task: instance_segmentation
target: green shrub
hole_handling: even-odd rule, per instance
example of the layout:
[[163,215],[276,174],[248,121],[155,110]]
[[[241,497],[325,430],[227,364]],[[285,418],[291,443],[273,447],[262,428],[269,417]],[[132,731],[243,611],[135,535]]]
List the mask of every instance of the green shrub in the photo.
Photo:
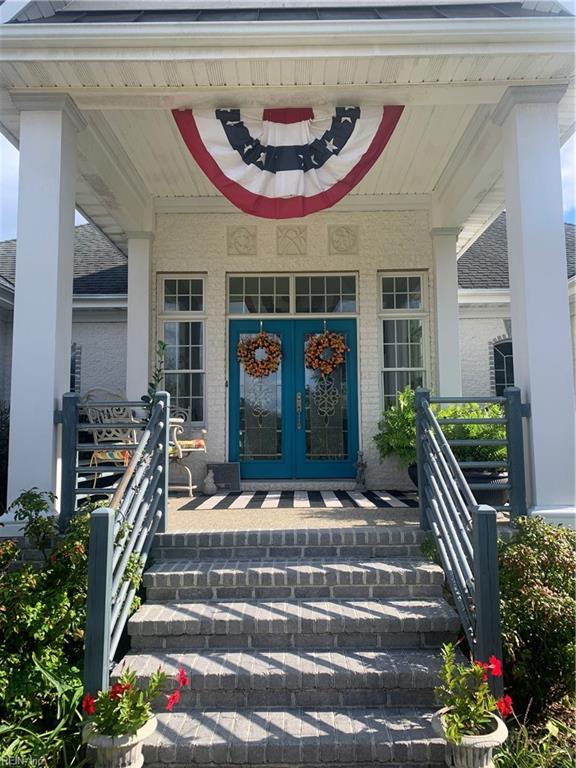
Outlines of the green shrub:
[[574,693],[575,678],[574,669],[576,645],[574,635],[576,612],[575,590],[576,586],[575,565],[576,531],[548,524],[538,517],[520,519],[516,536],[510,543],[499,541],[499,556],[503,645],[507,686],[511,689],[517,713],[525,711],[531,701],[531,716],[537,718],[555,702]]
[[398,393],[398,403],[385,410],[378,425],[379,431],[373,438],[377,446],[381,460],[392,455],[396,456],[403,465],[407,466],[416,462],[416,427],[414,415],[415,411],[415,395],[414,391],[408,385],[403,391]]
[[[19,557],[18,545],[13,541],[3,541],[0,547],[0,692],[0,754],[13,748],[14,739],[24,738],[29,731],[34,732],[38,750],[62,721],[63,708],[67,710],[66,722],[74,716],[70,712],[71,702],[81,684],[80,669],[83,657],[83,641],[86,611],[89,514],[81,514],[73,519],[65,536],[57,540],[57,517],[50,513],[54,496],[33,489],[21,495],[12,506],[16,518],[24,523],[23,534],[43,553],[44,563],[39,567],[25,564],[15,569],[11,567]],[[59,734],[67,732],[60,727]]]
[[[378,426],[379,430],[374,439],[379,451],[381,460],[392,455],[397,456],[401,463],[407,466],[416,460],[415,391],[408,386],[398,393],[398,402],[384,412]],[[450,440],[475,439],[492,440],[506,439],[506,428],[504,424],[481,423],[477,424],[442,424],[442,419],[481,419],[502,418],[504,414],[502,407],[498,404],[463,403],[440,408],[436,405],[430,406],[438,419],[445,435]],[[459,461],[501,461],[506,459],[506,446],[482,446],[470,445],[468,446],[454,446],[452,450]]]
[[[502,418],[504,414],[502,407],[498,404],[466,403],[444,407],[436,413],[443,431],[448,440],[474,439],[490,440],[506,438],[506,428],[504,424],[481,423],[477,424],[442,424],[442,419],[464,418],[469,419],[481,419]],[[458,461],[499,461],[506,460],[506,446],[483,446],[469,445],[467,446],[454,446],[452,449]]]
[[495,758],[495,768],[574,768],[574,730],[561,721],[551,719],[546,722],[544,730],[529,729],[524,723],[518,723],[516,728],[512,729],[508,739],[498,752]]

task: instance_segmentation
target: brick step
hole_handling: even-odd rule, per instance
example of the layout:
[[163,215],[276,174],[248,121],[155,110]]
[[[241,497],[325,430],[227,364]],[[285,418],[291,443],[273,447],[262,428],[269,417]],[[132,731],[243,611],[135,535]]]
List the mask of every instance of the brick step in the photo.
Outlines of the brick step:
[[144,757],[147,768],[163,768],[168,764],[174,768],[205,767],[223,765],[228,767],[275,768],[350,766],[364,768],[385,765],[389,768],[415,768],[421,766],[440,768],[445,765],[446,750],[443,742],[434,736],[430,724],[432,712],[415,709],[358,708],[354,709],[295,709],[271,710],[265,709],[164,713],[158,715],[158,728],[144,743]]
[[448,640],[452,640],[459,627],[459,621],[453,609],[441,598],[420,598],[416,599],[362,600],[227,601],[145,604],[129,619],[128,628],[133,649],[164,650],[190,650],[217,648],[239,649],[248,648],[352,648],[435,647]]
[[[151,673],[161,667],[169,676],[168,690],[175,688],[177,671],[183,667],[191,683],[182,688],[178,709],[205,708],[303,707],[314,706],[435,706],[434,688],[437,684],[441,660],[438,650],[383,651],[375,650],[310,651],[306,650],[278,651],[249,650],[236,652],[166,653],[130,654],[118,665],[112,676],[116,679],[125,665],[136,672],[146,686]],[[163,708],[165,701],[164,695],[156,708]]]
[[440,567],[428,561],[410,559],[370,560],[269,560],[232,560],[199,562],[187,560],[162,561],[150,567],[144,575],[143,582],[147,590],[147,599],[152,602],[169,601],[235,599],[288,599],[329,597],[334,598],[361,598],[441,596],[444,576]]
[[420,545],[426,534],[416,525],[382,525],[338,528],[283,529],[189,532],[156,534],[151,554],[155,561],[191,559],[204,561],[209,560],[284,558],[296,559],[303,558],[368,558],[421,557]]

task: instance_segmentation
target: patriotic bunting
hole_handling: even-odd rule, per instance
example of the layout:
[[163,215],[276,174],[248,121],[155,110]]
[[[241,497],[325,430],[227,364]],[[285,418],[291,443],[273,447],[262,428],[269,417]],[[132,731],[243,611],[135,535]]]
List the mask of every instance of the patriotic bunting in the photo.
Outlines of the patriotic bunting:
[[279,219],[301,217],[333,206],[357,185],[379,157],[395,129],[403,110],[402,105],[379,108],[344,106],[334,108],[330,114],[315,114],[311,108],[266,109],[258,112],[236,109],[219,109],[208,111],[174,110],[173,114],[182,137],[196,161],[217,189],[237,207],[246,213],[266,218]]

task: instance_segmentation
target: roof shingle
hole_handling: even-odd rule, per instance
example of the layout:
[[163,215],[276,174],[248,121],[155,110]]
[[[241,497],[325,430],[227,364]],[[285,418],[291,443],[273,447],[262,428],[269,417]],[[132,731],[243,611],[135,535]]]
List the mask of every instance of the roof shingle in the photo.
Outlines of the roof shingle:
[[[465,252],[458,261],[458,282],[460,288],[471,289],[504,289],[509,288],[506,219],[506,215],[504,211]],[[566,222],[565,227],[567,259],[567,275],[570,279],[576,274],[575,259],[575,235],[576,225]]]
[[[92,223],[75,227],[74,270],[74,282],[73,291],[75,295],[127,295],[127,258]],[[13,284],[15,283],[16,250],[16,240],[8,240],[0,243],[0,275]]]

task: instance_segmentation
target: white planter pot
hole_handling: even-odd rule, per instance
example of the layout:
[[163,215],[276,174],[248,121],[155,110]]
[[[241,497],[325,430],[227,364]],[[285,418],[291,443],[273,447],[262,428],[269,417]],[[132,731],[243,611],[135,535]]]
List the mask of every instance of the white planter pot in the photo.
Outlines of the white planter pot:
[[[492,715],[494,722],[494,730],[487,734],[481,735],[464,735],[459,746],[448,742],[449,748],[445,764],[461,768],[494,768],[493,755],[493,750],[505,742],[508,736],[508,730],[504,722],[497,715]],[[445,708],[435,713],[432,718],[432,727],[435,733],[446,740],[442,721],[442,717],[449,709]]]
[[93,751],[95,756],[95,764],[97,768],[142,768],[144,761],[142,750],[142,742],[155,731],[157,724],[157,718],[153,717],[133,735],[117,736],[108,736],[95,733],[89,723],[84,730],[84,740]]

